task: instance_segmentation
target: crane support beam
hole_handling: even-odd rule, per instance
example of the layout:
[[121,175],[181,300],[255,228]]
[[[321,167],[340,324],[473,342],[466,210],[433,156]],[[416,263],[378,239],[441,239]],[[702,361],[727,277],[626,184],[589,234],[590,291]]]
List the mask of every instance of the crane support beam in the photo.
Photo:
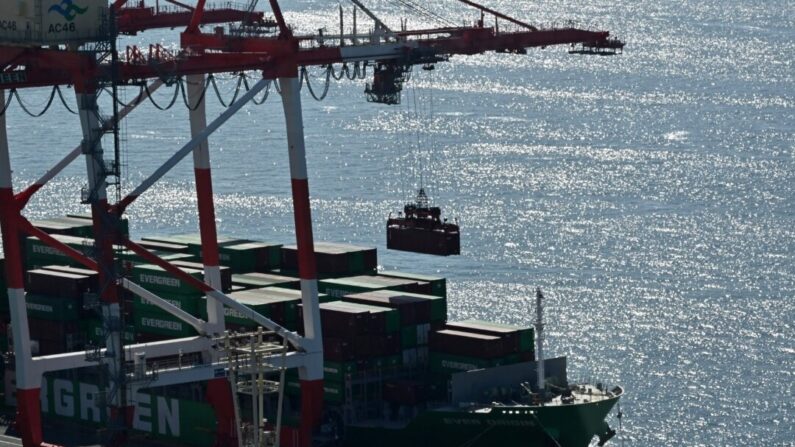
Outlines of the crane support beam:
[[[145,352],[148,358],[156,358],[176,355],[180,353],[187,354],[198,352],[208,349],[211,341],[206,337],[198,336],[147,343],[125,345],[125,361],[133,361],[137,352]],[[96,366],[96,362],[87,359],[85,350],[66,353],[35,357],[33,359],[33,365],[38,374],[55,371],[86,367]],[[107,351],[103,348],[98,352],[103,356]]]
[[[225,35],[196,33],[182,33],[181,40],[182,48],[192,48],[190,55],[179,55],[170,59],[156,60],[150,59],[143,63],[119,63],[119,83],[139,83],[141,80],[202,74],[263,70],[269,78],[294,75],[295,66],[319,65],[366,60],[398,60],[407,65],[428,63],[428,58],[476,54],[491,51],[514,51],[526,48],[581,43],[604,42],[610,34],[605,31],[590,31],[571,28],[505,33],[497,34],[493,28],[464,27],[457,29],[423,30],[420,36],[407,31],[404,35],[416,37],[399,43],[391,42],[376,44],[299,48],[299,40],[295,38],[234,37]],[[0,68],[5,72],[2,87],[6,89],[75,84],[110,80],[110,64],[99,64],[85,54],[55,49],[0,47]]]

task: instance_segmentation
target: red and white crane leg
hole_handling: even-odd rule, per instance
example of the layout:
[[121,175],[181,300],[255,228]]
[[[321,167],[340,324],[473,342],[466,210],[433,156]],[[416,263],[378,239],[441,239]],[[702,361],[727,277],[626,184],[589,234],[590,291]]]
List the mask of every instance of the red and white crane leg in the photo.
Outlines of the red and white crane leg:
[[[201,250],[205,273],[204,278],[206,283],[217,290],[222,290],[219,262],[219,255],[215,217],[209,148],[208,140],[206,139],[193,148],[193,156],[200,229],[201,241]],[[191,136],[194,138],[206,129],[207,125],[204,89],[205,75],[192,75],[187,77],[188,85],[188,97],[191,108],[190,115]],[[220,334],[224,332],[224,320],[223,305],[211,295],[207,295],[208,326],[207,333]]]
[[322,411],[323,395],[323,352],[317,280],[311,217],[300,91],[300,80],[296,77],[279,79],[284,110],[286,119],[295,224],[303,310],[304,338],[303,348],[308,354],[307,362],[299,371],[302,400],[301,423],[302,443],[307,446],[310,441],[312,431],[319,425]]
[[[201,249],[204,266],[204,281],[216,290],[222,289],[216,228],[208,138],[206,138],[193,148],[193,156],[201,240]],[[208,385],[208,400],[215,411],[217,423],[216,445],[237,445],[237,432],[234,401],[231,392],[230,383],[224,378],[213,378]],[[192,138],[195,138],[207,128],[205,92],[205,75],[192,75],[187,77],[188,85],[188,99],[190,106],[189,115]],[[225,331],[223,304],[213,296],[208,294],[206,300],[208,318],[206,328],[207,334],[220,335]],[[211,349],[207,354],[210,361],[217,361],[217,352]]]
[[[11,319],[16,368],[15,372],[17,388],[16,392],[17,408],[16,422],[25,447],[39,447],[42,441],[40,398],[41,374],[33,366],[25,298],[22,258],[19,227],[19,204],[14,198],[12,183],[12,174],[6,128],[6,113],[0,115],[0,224],[2,235]],[[5,91],[0,89],[0,103],[5,104]]]

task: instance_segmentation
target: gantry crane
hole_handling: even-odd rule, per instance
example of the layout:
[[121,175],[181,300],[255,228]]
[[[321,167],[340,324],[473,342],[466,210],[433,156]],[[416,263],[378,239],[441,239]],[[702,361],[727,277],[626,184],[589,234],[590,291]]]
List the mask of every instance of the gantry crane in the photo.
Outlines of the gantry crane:
[[[624,47],[622,43],[609,37],[609,32],[569,28],[540,29],[469,0],[458,0],[481,11],[479,20],[468,26],[393,31],[360,4],[360,8],[376,20],[376,29],[369,33],[358,33],[354,19],[353,33],[346,33],[341,18],[339,34],[296,34],[286,21],[277,0],[268,0],[274,20],[254,12],[255,0],[242,9],[209,9],[202,0],[192,8],[173,0],[162,1],[187,8],[183,11],[166,11],[146,6],[143,1],[116,0],[109,7],[111,41],[120,33],[133,34],[150,28],[184,26],[180,36],[180,51],[171,52],[153,44],[148,50],[130,46],[123,56],[114,47],[104,53],[78,51],[78,46],[0,45],[0,103],[5,103],[5,90],[67,85],[74,85],[84,141],[32,185],[14,194],[4,113],[0,117],[0,214],[14,339],[18,407],[17,424],[26,447],[40,446],[43,442],[39,402],[41,376],[45,372],[91,365],[84,352],[32,358],[31,354],[23,282],[20,235],[33,236],[100,274],[102,310],[108,332],[106,347],[97,354],[118,380],[127,380],[125,365],[143,352],[152,357],[193,352],[203,352],[203,365],[158,373],[156,386],[202,380],[208,382],[208,397],[218,418],[217,445],[235,445],[239,442],[234,423],[233,397],[217,347],[211,342],[224,333],[223,307],[232,307],[287,341],[295,351],[263,359],[273,366],[299,368],[302,394],[300,446],[310,446],[313,431],[321,420],[323,387],[322,348],[300,92],[300,74],[303,67],[339,64],[369,64],[375,67],[373,78],[365,90],[369,102],[397,104],[408,68],[447,61],[451,56],[478,54],[491,51],[523,54],[528,48],[579,44],[590,52],[608,53]],[[279,83],[285,115],[304,319],[304,336],[293,333],[221,293],[208,137],[273,81]],[[144,92],[110,119],[103,119],[96,102],[100,85],[145,85],[148,92],[179,78],[187,78],[192,139],[133,191],[119,200],[108,199],[107,186],[115,168],[106,162],[100,138],[145,99]],[[205,281],[197,280],[122,235],[117,224],[136,199],[188,154],[193,154]],[[91,258],[69,247],[32,225],[21,213],[31,196],[81,154],[85,156],[89,184],[84,198],[91,206],[96,238],[96,254]],[[114,246],[123,246],[207,294],[208,321],[202,321],[130,281],[114,268]],[[122,345],[119,297],[120,288],[139,295],[195,328],[201,336],[143,345]],[[202,90],[208,74],[250,71],[259,71],[263,77],[213,121],[207,122]],[[122,435],[132,416],[123,392],[111,395],[112,414],[122,427]],[[229,33],[218,27],[211,33],[202,32],[199,25],[239,20],[242,24]],[[499,30],[499,20],[521,27],[516,31]],[[486,26],[484,16],[494,16],[496,26]]]

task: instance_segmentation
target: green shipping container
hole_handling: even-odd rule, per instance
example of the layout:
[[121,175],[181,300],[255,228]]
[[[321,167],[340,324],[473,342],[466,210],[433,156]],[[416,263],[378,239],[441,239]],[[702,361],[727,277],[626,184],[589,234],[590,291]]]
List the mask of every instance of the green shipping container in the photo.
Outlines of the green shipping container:
[[[187,234],[168,236],[157,236],[143,237],[142,239],[146,241],[161,242],[165,243],[187,245],[190,253],[195,256],[201,257],[201,238],[200,234],[194,233]],[[220,236],[217,236],[217,240],[219,247],[242,244],[250,241],[243,239],[238,239]]]
[[341,381],[349,374],[353,374],[357,372],[360,366],[359,362],[354,361],[350,362],[336,362],[324,361],[324,380]]
[[[28,267],[38,267],[48,265],[66,265],[75,266],[82,265],[70,257],[59,250],[46,244],[38,239],[33,237],[28,237],[25,244],[26,254],[26,263]],[[93,240],[79,237],[63,235],[52,235],[53,238],[88,256],[92,256],[95,252]]]
[[[88,341],[95,345],[104,346],[105,340],[105,334],[102,321],[97,318],[89,318],[81,321],[82,328],[85,332]],[[135,326],[129,325],[124,328],[123,335],[124,342],[130,344],[135,342]]]
[[480,359],[435,352],[429,352],[429,364],[431,372],[441,374],[447,374],[478,369],[488,368],[494,366],[493,360]]
[[232,275],[232,284],[244,287],[245,289],[249,289],[269,287],[281,287],[295,289],[300,288],[300,278],[278,275],[270,273],[252,272],[251,273],[235,274]]
[[[174,295],[192,295],[199,296],[203,294],[201,291],[195,288],[182,279],[173,276],[160,267],[149,264],[135,265],[132,270],[132,274],[133,282],[151,291],[162,292]],[[184,267],[180,269],[199,281],[203,281],[203,271]]]
[[318,287],[320,291],[336,298],[341,298],[347,295],[352,294],[382,290],[410,291],[419,284],[409,280],[401,280],[371,275],[356,276],[341,278],[323,279],[318,281]]
[[421,282],[426,282],[431,285],[432,295],[446,298],[446,278],[413,273],[394,271],[385,271],[383,272],[379,272],[379,275],[388,277],[413,280]]
[[279,268],[281,264],[281,244],[269,244],[261,242],[247,242],[239,244],[219,247],[219,258],[222,264],[230,267],[234,273],[257,272],[265,272],[270,270]]
[[418,344],[418,326],[414,325],[409,326],[401,327],[401,348],[406,349],[416,347]]
[[[158,296],[177,307],[195,316],[206,315],[206,298],[201,295],[187,295],[164,293],[160,292]],[[164,314],[167,315],[168,313],[146,299],[136,296],[133,303],[134,312],[143,312]]]
[[149,313],[141,312],[135,314],[134,318],[135,322],[135,328],[136,332],[150,334],[161,335],[176,338],[193,336],[197,334],[193,327],[182,321],[174,317],[164,315],[156,313]]
[[42,295],[28,294],[26,296],[26,304],[29,317],[34,318],[56,321],[71,321],[78,320],[81,309],[77,300],[69,299],[58,297],[51,297]]

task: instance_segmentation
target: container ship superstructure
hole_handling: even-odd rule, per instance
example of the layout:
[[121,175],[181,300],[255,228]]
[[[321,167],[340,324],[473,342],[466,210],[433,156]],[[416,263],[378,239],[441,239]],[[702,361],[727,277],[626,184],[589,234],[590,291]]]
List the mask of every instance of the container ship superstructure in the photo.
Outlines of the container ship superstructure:
[[[278,445],[283,447],[393,445],[473,446],[586,445],[595,435],[602,444],[614,434],[603,421],[623,392],[619,387],[568,384],[565,359],[544,359],[534,330],[475,321],[448,322],[444,279],[376,270],[376,250],[313,241],[301,89],[318,100],[325,98],[331,80],[372,78],[364,89],[368,103],[400,104],[402,88],[417,65],[428,71],[455,56],[495,52],[521,55],[531,48],[559,45],[582,46],[576,54],[614,54],[624,47],[607,32],[568,27],[541,29],[469,0],[457,0],[478,11],[471,23],[433,28],[393,30],[358,0],[349,23],[341,6],[338,33],[301,34],[287,23],[277,0],[268,1],[273,18],[255,10],[257,0],[243,6],[149,2],[142,0],[17,0],[0,4],[0,222],[4,258],[2,300],[6,403],[15,406],[14,428],[24,447],[39,447],[58,438],[43,422],[65,420],[74,435],[75,422],[97,429],[102,445],[145,445],[149,441],[188,446]],[[209,137],[245,106],[264,103],[273,84],[283,105],[296,241],[294,246],[217,237]],[[15,192],[6,116],[18,111],[10,106],[13,95],[32,119],[44,116],[56,99],[75,114],[83,140],[33,183]],[[120,122],[147,100],[162,109],[175,106],[179,96],[189,112],[190,139],[138,185],[122,188],[125,146]],[[189,154],[193,159],[199,234],[131,239],[124,212]],[[27,203],[51,180],[81,156],[85,160],[87,183],[79,195],[89,214],[31,222],[24,216]],[[431,249],[416,241],[391,241],[398,249],[450,255],[459,251],[458,227],[440,222],[434,210],[424,208],[389,226],[406,233],[443,230],[446,245]],[[181,28],[176,50],[160,43],[118,49],[119,38],[153,28]],[[51,88],[50,99],[41,111],[31,112],[20,98],[28,88]],[[232,72],[239,78],[234,97],[224,102],[213,75]],[[212,87],[225,111],[208,121],[206,100]],[[312,88],[307,66],[325,70],[325,89]],[[175,100],[164,106],[155,103],[153,91],[172,88]],[[367,17],[369,32],[359,32],[357,12]],[[118,100],[129,86],[138,92],[130,101]],[[111,107],[100,108],[100,93],[109,92]],[[74,104],[64,98],[64,86],[74,87]],[[411,13],[434,16],[427,8],[414,5]],[[206,33],[200,26],[229,23]]]

